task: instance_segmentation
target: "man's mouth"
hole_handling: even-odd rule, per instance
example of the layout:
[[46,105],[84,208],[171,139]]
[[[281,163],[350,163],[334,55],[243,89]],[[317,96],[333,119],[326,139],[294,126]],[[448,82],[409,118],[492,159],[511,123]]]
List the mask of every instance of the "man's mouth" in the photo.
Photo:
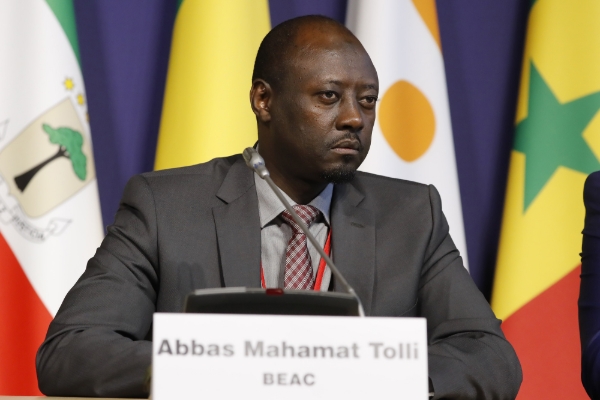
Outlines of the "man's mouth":
[[332,146],[331,149],[333,151],[340,154],[358,154],[361,148],[361,144],[358,140],[348,139],[343,139]]

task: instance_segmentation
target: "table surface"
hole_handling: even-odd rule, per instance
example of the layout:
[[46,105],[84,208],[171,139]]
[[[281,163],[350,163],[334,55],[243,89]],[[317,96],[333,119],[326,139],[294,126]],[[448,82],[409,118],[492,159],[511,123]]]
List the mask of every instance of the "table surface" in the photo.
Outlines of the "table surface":
[[[60,399],[69,400],[88,400],[91,398],[71,397],[54,397],[32,396],[0,396],[0,400],[34,400],[53,399],[62,400]],[[134,399],[119,399],[122,400],[136,400]],[[96,398],[96,400],[101,400],[103,399]],[[114,398],[110,400],[120,400],[118,399],[114,399]]]

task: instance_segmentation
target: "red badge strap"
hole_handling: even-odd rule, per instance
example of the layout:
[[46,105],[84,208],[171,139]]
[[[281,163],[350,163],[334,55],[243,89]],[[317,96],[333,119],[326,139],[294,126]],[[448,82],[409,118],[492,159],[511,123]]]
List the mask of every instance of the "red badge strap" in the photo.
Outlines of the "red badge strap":
[[[321,258],[319,265],[315,282],[313,290],[318,291],[320,290],[324,273],[327,265],[326,264],[325,259]],[[328,233],[328,234],[324,248],[324,252],[329,256],[331,255],[331,228]],[[261,286],[264,289],[266,289],[266,284],[264,276],[264,271],[262,267],[262,262],[261,264],[260,272]]]

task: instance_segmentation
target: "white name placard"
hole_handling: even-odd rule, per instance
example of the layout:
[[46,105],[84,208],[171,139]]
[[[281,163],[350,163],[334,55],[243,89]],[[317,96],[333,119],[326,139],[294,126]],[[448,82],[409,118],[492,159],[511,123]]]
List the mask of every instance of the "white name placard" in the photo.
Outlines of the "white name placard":
[[155,400],[200,398],[211,399],[284,399],[288,400],[349,399],[428,399],[428,384],[426,322],[424,318],[412,318],[277,316],[155,313],[154,317],[153,336],[152,396]]

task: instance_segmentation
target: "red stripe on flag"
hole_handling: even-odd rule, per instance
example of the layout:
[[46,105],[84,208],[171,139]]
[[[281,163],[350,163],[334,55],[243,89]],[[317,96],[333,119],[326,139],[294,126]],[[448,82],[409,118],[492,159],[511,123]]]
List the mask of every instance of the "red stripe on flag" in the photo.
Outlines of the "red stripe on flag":
[[555,284],[528,303],[504,321],[502,328],[507,338],[515,348],[523,369],[523,382],[517,400],[562,400],[589,399],[581,383],[581,355],[578,326],[578,312],[577,305],[580,281],[580,265]]
[[52,317],[41,301],[4,238],[0,234],[0,395],[40,395],[35,369],[35,353],[43,340]]

